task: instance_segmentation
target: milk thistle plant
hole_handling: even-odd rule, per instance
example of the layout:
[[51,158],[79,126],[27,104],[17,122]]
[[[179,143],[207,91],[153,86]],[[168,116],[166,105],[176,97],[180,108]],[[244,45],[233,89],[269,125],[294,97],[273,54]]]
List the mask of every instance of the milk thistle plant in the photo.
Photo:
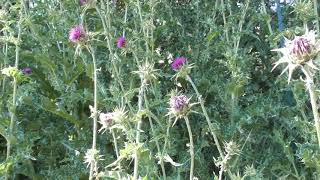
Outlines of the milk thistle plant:
[[189,179],[192,180],[194,179],[194,157],[195,153],[194,152],[194,148],[193,137],[191,128],[190,123],[188,118],[188,114],[190,109],[193,104],[190,104],[189,102],[190,100],[186,95],[182,94],[180,95],[173,95],[170,99],[170,103],[169,101],[170,106],[169,111],[169,115],[170,115],[176,118],[176,122],[179,118],[183,118],[185,121],[187,128],[189,136],[190,158],[191,156],[190,168],[190,172]]
[[[191,85],[196,94],[198,99],[201,106],[202,111],[204,116],[205,116],[207,122],[211,133],[213,137],[221,158],[224,159],[224,154],[214,129],[211,121],[208,114],[206,109],[204,105],[204,101],[195,84],[189,75],[191,70],[193,66],[192,64],[188,65],[186,63],[186,59],[183,57],[178,57],[172,62],[171,67],[174,71],[177,71],[176,77],[176,81],[178,77],[180,77],[185,78]],[[228,171],[229,176],[232,174]]]
[[[85,44],[85,46],[92,57],[93,67],[93,78],[92,76],[94,86],[93,89],[93,101],[94,105],[93,106],[89,106],[91,113],[90,118],[94,119],[93,120],[93,124],[92,133],[93,134],[92,141],[92,148],[87,151],[86,159],[85,162],[88,163],[88,167],[90,164],[90,173],[89,178],[90,180],[94,178],[94,176],[98,173],[97,162],[98,161],[100,156],[98,155],[99,151],[97,149],[97,121],[99,114],[98,109],[98,105],[97,80],[98,82],[97,71],[98,71],[94,48],[90,45],[89,44]],[[86,33],[84,30],[82,25],[78,25],[74,27],[69,31],[69,40],[79,45],[79,44],[84,43],[87,39],[89,42],[89,38],[85,39],[86,35]],[[87,162],[90,161],[92,162]]]
[[[319,119],[317,109],[319,90],[319,42],[316,37],[319,32],[318,2],[314,0],[237,0],[192,0],[59,0],[46,1],[26,0],[3,0],[0,7],[0,179],[24,180],[29,179],[144,179],[168,180],[175,179],[219,179],[223,180],[246,179],[319,179]],[[275,49],[280,59],[274,64],[273,70],[283,68],[283,73],[289,72],[288,78],[281,82],[289,82],[293,88],[274,86],[275,79],[270,60],[276,55],[272,50],[283,36],[290,37],[283,48]],[[303,25],[317,31],[307,30],[298,36],[291,36],[301,31]],[[175,93],[169,94],[173,88]],[[301,80],[296,79],[301,74]]]
[[278,61],[274,63],[273,71],[278,65],[285,63],[287,64],[281,74],[282,74],[288,71],[288,83],[290,83],[293,73],[295,69],[299,69],[303,72],[304,76],[301,80],[305,82],[305,85],[309,93],[312,107],[317,136],[319,148],[320,148],[320,122],[317,104],[316,102],[318,98],[316,94],[314,82],[314,75],[318,68],[314,63],[314,61],[318,54],[320,46],[319,42],[316,38],[316,35],[314,31],[309,31],[307,28],[305,34],[301,36],[297,36],[292,40],[286,39],[284,47],[279,49],[274,49],[274,51],[282,52],[282,57]]

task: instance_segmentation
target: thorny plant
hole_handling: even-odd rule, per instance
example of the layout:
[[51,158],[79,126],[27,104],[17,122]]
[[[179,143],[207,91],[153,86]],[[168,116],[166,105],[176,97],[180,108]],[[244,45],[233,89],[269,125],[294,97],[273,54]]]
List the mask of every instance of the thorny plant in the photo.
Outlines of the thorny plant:
[[[319,78],[318,37],[319,29],[318,2],[314,0],[281,1],[271,0],[249,0],[241,1],[219,0],[172,1],[166,0],[76,0],[70,1],[0,0],[0,46],[1,90],[0,113],[1,155],[0,176],[9,179],[173,179],[319,179],[320,175],[320,131],[318,110]],[[289,85],[284,78],[278,78],[278,69],[285,63],[283,74],[288,73]],[[173,90],[180,93],[172,95]],[[284,40],[284,47],[279,47]]]

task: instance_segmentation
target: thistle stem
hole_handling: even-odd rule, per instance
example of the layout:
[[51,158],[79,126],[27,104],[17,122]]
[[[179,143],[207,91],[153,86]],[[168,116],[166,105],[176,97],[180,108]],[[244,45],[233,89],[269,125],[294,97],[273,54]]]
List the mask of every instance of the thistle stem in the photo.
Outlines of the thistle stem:
[[221,0],[221,6],[223,18],[224,26],[225,35],[227,42],[229,42],[228,27],[226,19],[225,10],[224,0]]
[[318,34],[320,30],[319,27],[320,29],[319,24],[319,16],[317,8],[318,8],[318,2],[317,1],[319,0],[313,0],[314,4],[314,14],[316,18],[316,26]]
[[[109,54],[111,61],[112,65],[115,76],[116,79],[119,84],[120,88],[122,93],[125,93],[125,90],[123,84],[121,80],[120,74],[117,68],[117,66],[115,62],[115,55],[112,48],[110,39],[111,36],[109,30],[107,30],[111,28],[111,19],[110,15],[109,2],[107,2],[107,15],[103,14],[102,13],[99,8],[100,7],[96,6],[96,10],[101,20],[103,26],[104,32],[106,36],[107,45],[109,50],[110,56]],[[128,98],[124,95],[125,100],[131,112],[133,112],[133,108]],[[105,11],[105,7],[103,1],[102,3],[102,7]],[[126,11],[126,13],[125,17],[125,21],[126,23],[127,13]],[[125,34],[125,30],[124,29],[123,34]],[[125,7],[127,8],[127,6]],[[125,10],[127,11],[127,9]]]
[[[94,107],[93,126],[92,133],[93,131],[92,149],[92,150],[96,150],[97,132],[97,108],[98,110],[97,101],[97,71],[96,62],[95,53],[93,49],[94,48],[90,48],[90,50],[89,50],[92,56],[93,66],[93,73],[94,91]],[[90,167],[90,173],[89,180],[92,180],[94,175],[93,175],[96,164],[95,162],[91,162]]]
[[[6,42],[3,48],[4,59],[4,63],[2,68],[3,68],[7,67],[9,59],[8,58],[8,43]],[[2,84],[2,95],[4,95],[6,87],[6,77],[4,77],[1,86]],[[5,38],[7,36],[7,32],[5,31],[4,30],[4,34]]]
[[162,156],[163,156],[166,150],[168,142],[170,132],[171,122],[172,122],[171,118],[169,118],[167,127],[166,131],[166,135],[163,149]]
[[226,163],[226,162],[230,157],[229,158],[230,154],[228,154],[230,153],[226,154],[225,158],[223,159],[223,163],[224,162],[221,166],[219,173],[219,180],[222,180],[223,171],[225,170],[225,165],[223,164]]
[[[264,0],[261,0],[262,9],[264,14],[268,16],[268,18],[270,18],[267,12],[266,7]],[[267,21],[267,24],[270,35],[274,34],[273,33],[273,31],[270,23],[270,19],[265,20]]]
[[319,147],[320,149],[320,125],[319,120],[320,122],[319,115],[317,108],[317,104],[316,101],[317,99],[315,91],[314,84],[312,83],[308,83],[307,86],[308,92],[309,90],[311,105],[312,105],[312,109],[314,117],[315,125],[316,128],[318,141]]
[[188,74],[187,79],[189,81],[193,88],[196,93],[197,97],[199,101],[204,115],[207,121],[209,128],[210,131],[214,139],[216,145],[221,157],[224,157],[223,152],[222,150],[219,142],[217,136],[214,131],[213,126],[208,115],[204,105],[204,101],[203,101],[202,97],[198,91],[197,87],[196,86],[190,76]]
[[194,166],[194,147],[192,133],[190,124],[189,120],[187,116],[184,117],[187,127],[189,136],[190,145],[189,143],[190,147],[190,154],[191,158],[190,173],[190,180],[193,180]]
[[[163,176],[163,179],[166,180],[166,174],[163,161],[163,159],[161,156],[160,163],[160,164]],[[153,136],[154,137],[156,136],[153,123],[151,118],[149,115],[148,120],[149,118],[149,122]],[[156,138],[155,141],[158,153],[160,154],[161,153],[160,144],[159,146],[159,142]],[[148,111],[150,111],[148,105],[148,103],[147,98],[145,93],[144,96],[145,105]]]
[[[138,97],[138,112],[141,112],[143,108],[142,103],[143,105],[144,90],[146,82],[142,77],[141,80],[141,84]],[[139,162],[139,158],[138,154],[139,149],[137,148],[135,149],[134,158],[134,180],[138,180],[139,172],[138,168]],[[136,145],[139,146],[140,138],[140,130],[142,125],[142,121],[143,120],[139,119],[136,130],[137,130],[136,135]]]
[[119,158],[119,152],[117,143],[117,139],[115,134],[114,129],[111,129],[111,131],[114,143],[114,146],[117,158]]
[[302,69],[306,77],[305,83],[308,90],[310,96],[310,100],[312,108],[315,124],[317,136],[319,148],[320,148],[320,120],[318,111],[317,106],[317,102],[316,102],[318,98],[316,94],[314,85],[313,78],[310,71],[307,67],[303,68]]
[[[193,81],[189,75],[187,75],[187,80],[189,81],[193,88],[197,96],[200,103],[203,114],[205,116],[207,123],[209,127],[210,132],[212,135],[215,143],[219,152],[221,158],[224,159],[224,154],[220,145],[219,141],[215,132],[213,126],[207,113],[206,109],[204,105],[204,102],[201,95],[200,94],[196,86]],[[231,178],[231,173],[228,169],[228,173]]]
[[[18,78],[14,77],[13,84],[12,104],[11,115],[10,119],[9,134],[7,140],[7,149],[6,160],[8,160],[11,154],[11,145],[14,134],[14,130],[16,115],[16,107],[17,89],[17,79]],[[15,52],[15,67],[17,70],[19,66],[20,50],[20,44],[19,44],[21,39],[22,19],[23,18],[22,14],[24,7],[23,1],[21,1],[21,4],[22,6],[19,13],[18,29],[17,42]],[[9,173],[7,170],[5,177],[6,180],[9,179]]]

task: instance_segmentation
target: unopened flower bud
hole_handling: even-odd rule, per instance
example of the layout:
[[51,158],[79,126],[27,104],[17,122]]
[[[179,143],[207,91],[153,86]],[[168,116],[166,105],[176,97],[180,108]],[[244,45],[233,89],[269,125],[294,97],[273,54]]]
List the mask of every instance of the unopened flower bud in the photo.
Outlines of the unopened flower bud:
[[311,49],[312,47],[309,40],[307,38],[300,36],[296,36],[292,43],[292,48],[291,53],[294,57],[295,56],[300,59],[301,58],[303,58],[311,53]]
[[180,114],[184,112],[188,107],[189,100],[188,99],[185,95],[178,95],[180,96],[175,96],[171,97],[170,101],[170,105],[171,109],[172,110],[174,114]]
[[100,121],[101,126],[102,124],[102,129],[105,129],[111,126],[112,126],[113,122],[114,114],[112,113],[100,113],[99,117]]

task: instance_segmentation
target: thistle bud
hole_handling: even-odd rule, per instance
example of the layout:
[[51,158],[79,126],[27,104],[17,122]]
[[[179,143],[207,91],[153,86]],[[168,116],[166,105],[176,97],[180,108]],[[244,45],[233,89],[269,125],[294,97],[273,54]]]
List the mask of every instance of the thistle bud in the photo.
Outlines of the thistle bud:
[[89,0],[79,0],[79,4],[82,6],[86,4],[88,1]]
[[113,123],[113,117],[114,117],[113,113],[100,113],[99,117],[101,125],[102,125],[102,128],[106,128],[110,127]]
[[171,97],[169,104],[170,104],[170,110],[172,114],[180,116],[178,115],[184,115],[188,109],[189,103],[189,98],[188,100],[187,96],[183,95],[179,95]]
[[297,36],[292,42],[292,46],[291,53],[292,55],[299,59],[306,58],[306,56],[310,55],[312,48],[312,44],[311,46],[310,40],[302,36]]
[[316,57],[318,55],[320,42],[319,44],[319,42],[316,38],[315,32],[313,31],[306,30],[305,34],[301,36],[297,36],[292,40],[290,40],[286,39],[285,45],[283,48],[277,49],[272,50],[281,52],[283,56],[276,62],[274,63],[274,67],[271,69],[273,70],[279,65],[285,63],[287,63],[287,65],[281,74],[285,73],[284,72],[288,71],[289,75],[288,76],[288,84],[290,81],[293,73],[296,68],[300,68],[304,71],[306,67],[313,70],[318,70],[318,69],[313,62],[313,61]]
[[32,74],[32,69],[29,67],[27,67],[23,69],[22,72],[24,75],[28,75]]

